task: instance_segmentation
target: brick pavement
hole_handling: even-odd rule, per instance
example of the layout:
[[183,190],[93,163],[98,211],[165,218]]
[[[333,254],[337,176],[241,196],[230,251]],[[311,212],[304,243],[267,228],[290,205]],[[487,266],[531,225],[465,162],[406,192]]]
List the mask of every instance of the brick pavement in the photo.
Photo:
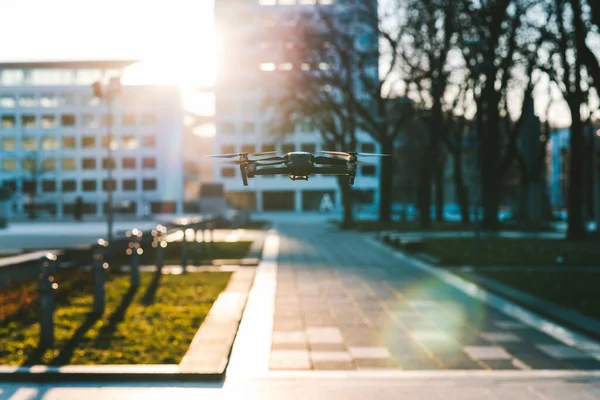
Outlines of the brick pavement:
[[375,246],[359,233],[339,232],[323,225],[295,225],[279,225],[280,242],[270,362],[270,370],[344,370],[387,369],[410,370],[526,370],[533,369],[584,370],[600,369],[599,355],[575,349],[476,300],[427,273],[414,269]]

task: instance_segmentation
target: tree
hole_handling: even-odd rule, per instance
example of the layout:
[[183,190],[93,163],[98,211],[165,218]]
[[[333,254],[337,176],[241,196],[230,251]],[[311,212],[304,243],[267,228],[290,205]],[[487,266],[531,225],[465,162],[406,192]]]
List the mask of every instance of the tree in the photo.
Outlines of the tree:
[[48,172],[54,170],[54,166],[49,164],[54,162],[54,160],[42,160],[40,153],[36,151],[32,151],[25,155],[21,161],[21,168],[25,172],[23,184],[23,191],[29,195],[30,199],[30,206],[29,215],[30,219],[37,219],[37,208],[38,189],[41,183],[42,178],[47,175]]

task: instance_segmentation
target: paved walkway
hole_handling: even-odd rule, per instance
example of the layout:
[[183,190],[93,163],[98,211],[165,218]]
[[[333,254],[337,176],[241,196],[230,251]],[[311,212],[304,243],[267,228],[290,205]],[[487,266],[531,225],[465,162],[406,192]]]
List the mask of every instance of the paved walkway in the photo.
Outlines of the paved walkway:
[[389,251],[368,241],[363,234],[338,232],[324,225],[286,225],[280,227],[281,235],[270,362],[271,370],[345,370],[378,368],[408,370],[527,370],[532,369],[585,370],[600,369],[600,355],[598,348],[582,351],[496,310],[423,271],[411,267],[408,262],[390,256]]

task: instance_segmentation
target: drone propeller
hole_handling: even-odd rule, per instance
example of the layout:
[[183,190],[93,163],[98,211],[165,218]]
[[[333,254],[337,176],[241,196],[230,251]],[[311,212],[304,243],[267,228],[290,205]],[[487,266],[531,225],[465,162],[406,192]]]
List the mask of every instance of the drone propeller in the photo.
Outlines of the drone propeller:
[[366,153],[349,152],[329,151],[328,151],[320,151],[323,153],[349,158],[353,156],[370,157],[375,157],[392,156],[389,154]]
[[259,156],[273,154],[278,153],[275,151],[270,151],[266,152],[244,153],[231,153],[227,154],[211,155],[207,155],[204,157],[217,158],[232,158],[246,156],[246,157],[251,156]]

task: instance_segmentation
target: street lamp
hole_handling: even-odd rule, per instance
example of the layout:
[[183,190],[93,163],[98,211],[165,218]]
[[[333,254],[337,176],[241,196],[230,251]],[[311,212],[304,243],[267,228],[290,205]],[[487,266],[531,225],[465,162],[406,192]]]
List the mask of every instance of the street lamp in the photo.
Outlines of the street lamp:
[[113,113],[112,107],[114,97],[119,94],[121,88],[120,77],[111,77],[106,88],[105,88],[100,81],[93,84],[94,97],[106,100],[107,108],[107,135],[106,139],[108,155],[107,163],[106,167],[108,176],[107,183],[107,203],[106,207],[107,227],[107,238],[109,243],[112,242],[113,236],[113,223],[114,219],[113,208],[113,170],[114,168],[112,135]]

